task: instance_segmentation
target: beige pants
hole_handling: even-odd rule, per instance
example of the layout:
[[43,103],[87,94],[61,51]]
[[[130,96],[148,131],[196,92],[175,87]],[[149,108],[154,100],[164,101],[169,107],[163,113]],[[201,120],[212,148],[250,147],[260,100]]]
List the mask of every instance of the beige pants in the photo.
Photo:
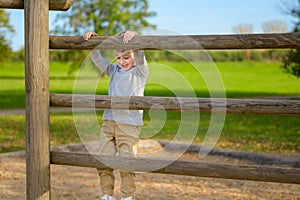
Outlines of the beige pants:
[[[100,137],[100,154],[105,155],[115,156],[117,152],[121,156],[136,156],[140,130],[140,126],[130,125],[108,120],[104,120],[102,126]],[[113,196],[114,190],[115,176],[114,178],[113,170],[108,169],[106,170],[98,170],[100,178],[100,182],[101,188],[103,195],[107,194]],[[135,179],[135,174],[130,172],[120,171],[121,181],[121,191],[124,197],[133,196],[136,190]]]

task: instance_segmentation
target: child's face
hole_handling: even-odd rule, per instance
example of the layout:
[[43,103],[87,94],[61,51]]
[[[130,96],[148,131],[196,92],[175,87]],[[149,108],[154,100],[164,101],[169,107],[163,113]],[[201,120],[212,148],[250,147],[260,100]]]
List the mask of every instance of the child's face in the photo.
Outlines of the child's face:
[[119,51],[117,50],[115,51],[116,55],[116,61],[119,66],[124,70],[127,71],[131,69],[135,64],[134,55],[133,51]]

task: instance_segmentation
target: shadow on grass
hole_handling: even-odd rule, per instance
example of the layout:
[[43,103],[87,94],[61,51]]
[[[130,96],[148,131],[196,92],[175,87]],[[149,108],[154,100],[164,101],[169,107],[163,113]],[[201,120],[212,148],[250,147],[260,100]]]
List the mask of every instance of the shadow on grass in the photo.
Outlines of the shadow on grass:
[[25,106],[25,91],[18,90],[14,90],[12,91],[2,91],[2,93],[0,93],[0,109],[7,109],[20,108],[24,108]]

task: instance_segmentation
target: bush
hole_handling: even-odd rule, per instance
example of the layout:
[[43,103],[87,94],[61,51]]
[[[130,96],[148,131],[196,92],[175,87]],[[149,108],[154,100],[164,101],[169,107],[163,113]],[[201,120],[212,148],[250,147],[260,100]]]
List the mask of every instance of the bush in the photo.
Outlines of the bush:
[[292,49],[294,50],[290,50],[286,57],[284,57],[283,63],[282,67],[289,73],[290,73],[294,75],[298,78],[300,77],[300,49]]
[[12,55],[12,51],[10,47],[7,43],[4,38],[0,38],[0,53],[1,51],[0,58],[0,62],[7,62],[11,61]]

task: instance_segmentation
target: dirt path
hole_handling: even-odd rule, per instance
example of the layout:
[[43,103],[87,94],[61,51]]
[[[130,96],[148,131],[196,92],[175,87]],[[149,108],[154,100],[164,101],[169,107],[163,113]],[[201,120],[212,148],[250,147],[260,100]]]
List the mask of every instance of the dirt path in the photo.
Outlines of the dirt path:
[[[136,199],[141,200],[152,200],[195,199],[253,199],[288,199],[293,200],[300,199],[300,185],[292,184],[269,183],[261,182],[247,181],[229,180],[209,178],[203,178],[173,175],[167,175],[148,173],[138,173],[136,177],[138,189],[136,193]],[[99,182],[96,169],[78,167],[51,165],[51,199],[56,200],[69,200],[100,199]],[[21,200],[25,199],[25,171],[26,171],[24,154],[12,154],[8,156],[0,156],[0,200]],[[229,158],[221,156],[206,156],[205,162],[240,164],[251,164],[251,161],[242,161],[238,159]],[[121,196],[120,191],[120,176],[116,173],[117,179],[115,191],[118,198]],[[196,154],[186,154],[180,159],[196,160],[200,159]]]

